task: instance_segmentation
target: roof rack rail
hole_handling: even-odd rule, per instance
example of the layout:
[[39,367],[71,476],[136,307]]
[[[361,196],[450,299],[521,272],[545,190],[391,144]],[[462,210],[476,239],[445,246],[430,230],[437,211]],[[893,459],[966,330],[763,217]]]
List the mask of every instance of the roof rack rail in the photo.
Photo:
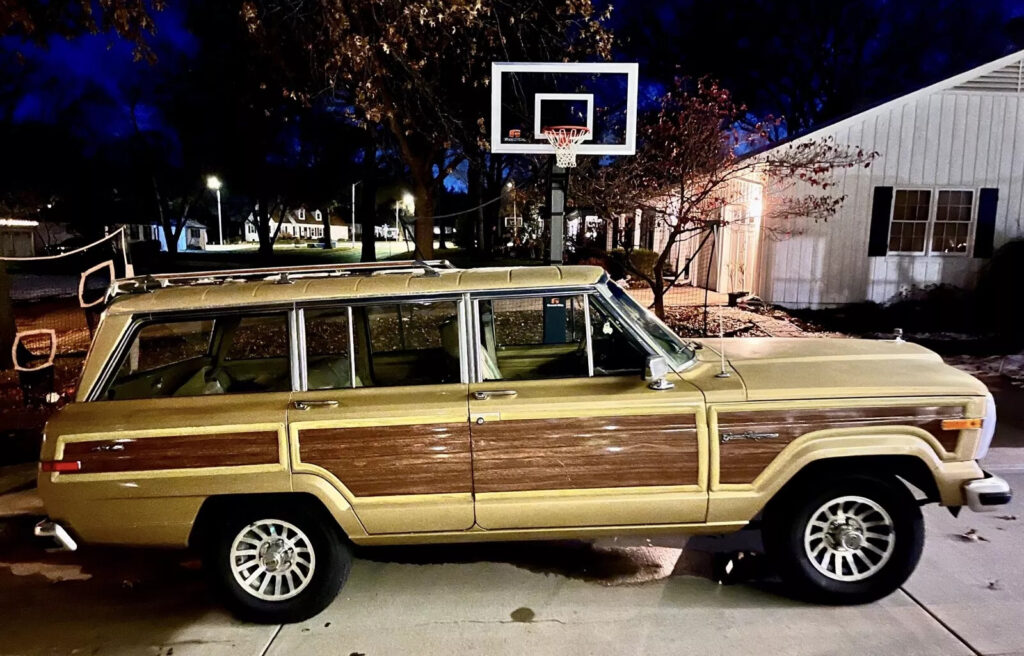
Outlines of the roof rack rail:
[[231,282],[262,281],[275,281],[281,283],[288,283],[300,278],[363,275],[379,275],[392,273],[417,272],[430,276],[440,275],[439,270],[456,268],[447,260],[398,260],[398,261],[343,264],[328,264],[240,269],[160,274],[151,274],[115,280],[111,283],[108,293],[108,300],[123,294],[144,293],[162,288],[180,286],[217,285]]

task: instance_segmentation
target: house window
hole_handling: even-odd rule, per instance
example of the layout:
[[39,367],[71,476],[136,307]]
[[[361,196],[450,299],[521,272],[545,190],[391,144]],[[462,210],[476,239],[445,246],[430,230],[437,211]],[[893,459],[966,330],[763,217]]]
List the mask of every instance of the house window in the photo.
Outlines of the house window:
[[931,200],[931,190],[896,190],[894,199],[888,249],[890,253],[924,253]]
[[931,252],[936,253],[966,253],[973,207],[973,191],[939,190],[937,197],[936,213],[931,242]]
[[974,192],[970,190],[958,190],[896,189],[893,197],[888,246],[888,254],[967,254],[973,216]]

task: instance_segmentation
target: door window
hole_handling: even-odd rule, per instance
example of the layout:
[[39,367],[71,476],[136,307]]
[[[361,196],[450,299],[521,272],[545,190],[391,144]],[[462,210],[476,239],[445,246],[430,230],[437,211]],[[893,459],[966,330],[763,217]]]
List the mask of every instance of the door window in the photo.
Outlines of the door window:
[[584,377],[589,375],[584,303],[583,295],[561,296],[540,296],[512,297],[479,301],[480,331],[480,366],[484,380],[521,380]]
[[305,321],[305,339],[307,374],[307,388],[311,390],[328,389],[337,389],[362,386],[363,382],[352,371],[351,350],[352,336],[350,332],[349,311],[347,307],[316,311],[308,309],[304,311]]
[[357,386],[398,386],[457,383],[462,381],[457,301],[405,302],[353,307]]

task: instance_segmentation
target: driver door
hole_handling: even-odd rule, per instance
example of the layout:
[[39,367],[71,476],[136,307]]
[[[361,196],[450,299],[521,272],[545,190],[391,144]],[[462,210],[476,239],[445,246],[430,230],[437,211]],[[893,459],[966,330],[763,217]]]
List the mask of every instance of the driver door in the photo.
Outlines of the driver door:
[[673,389],[655,391],[642,378],[648,351],[624,319],[605,306],[595,294],[579,294],[478,296],[474,300],[475,372],[470,387],[470,423],[473,447],[473,479],[477,524],[488,529],[625,526],[703,522],[706,518],[708,450],[703,396],[698,389],[675,376]]

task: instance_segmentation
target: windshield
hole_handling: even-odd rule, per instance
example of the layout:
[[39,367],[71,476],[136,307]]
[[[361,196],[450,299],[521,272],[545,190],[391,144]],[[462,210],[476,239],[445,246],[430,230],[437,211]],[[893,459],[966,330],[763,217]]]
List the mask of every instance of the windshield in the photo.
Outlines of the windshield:
[[619,311],[632,320],[635,325],[643,330],[671,359],[673,364],[678,367],[692,359],[694,355],[693,351],[687,344],[652,313],[643,307],[626,292],[613,282],[608,281],[607,286],[613,303]]

